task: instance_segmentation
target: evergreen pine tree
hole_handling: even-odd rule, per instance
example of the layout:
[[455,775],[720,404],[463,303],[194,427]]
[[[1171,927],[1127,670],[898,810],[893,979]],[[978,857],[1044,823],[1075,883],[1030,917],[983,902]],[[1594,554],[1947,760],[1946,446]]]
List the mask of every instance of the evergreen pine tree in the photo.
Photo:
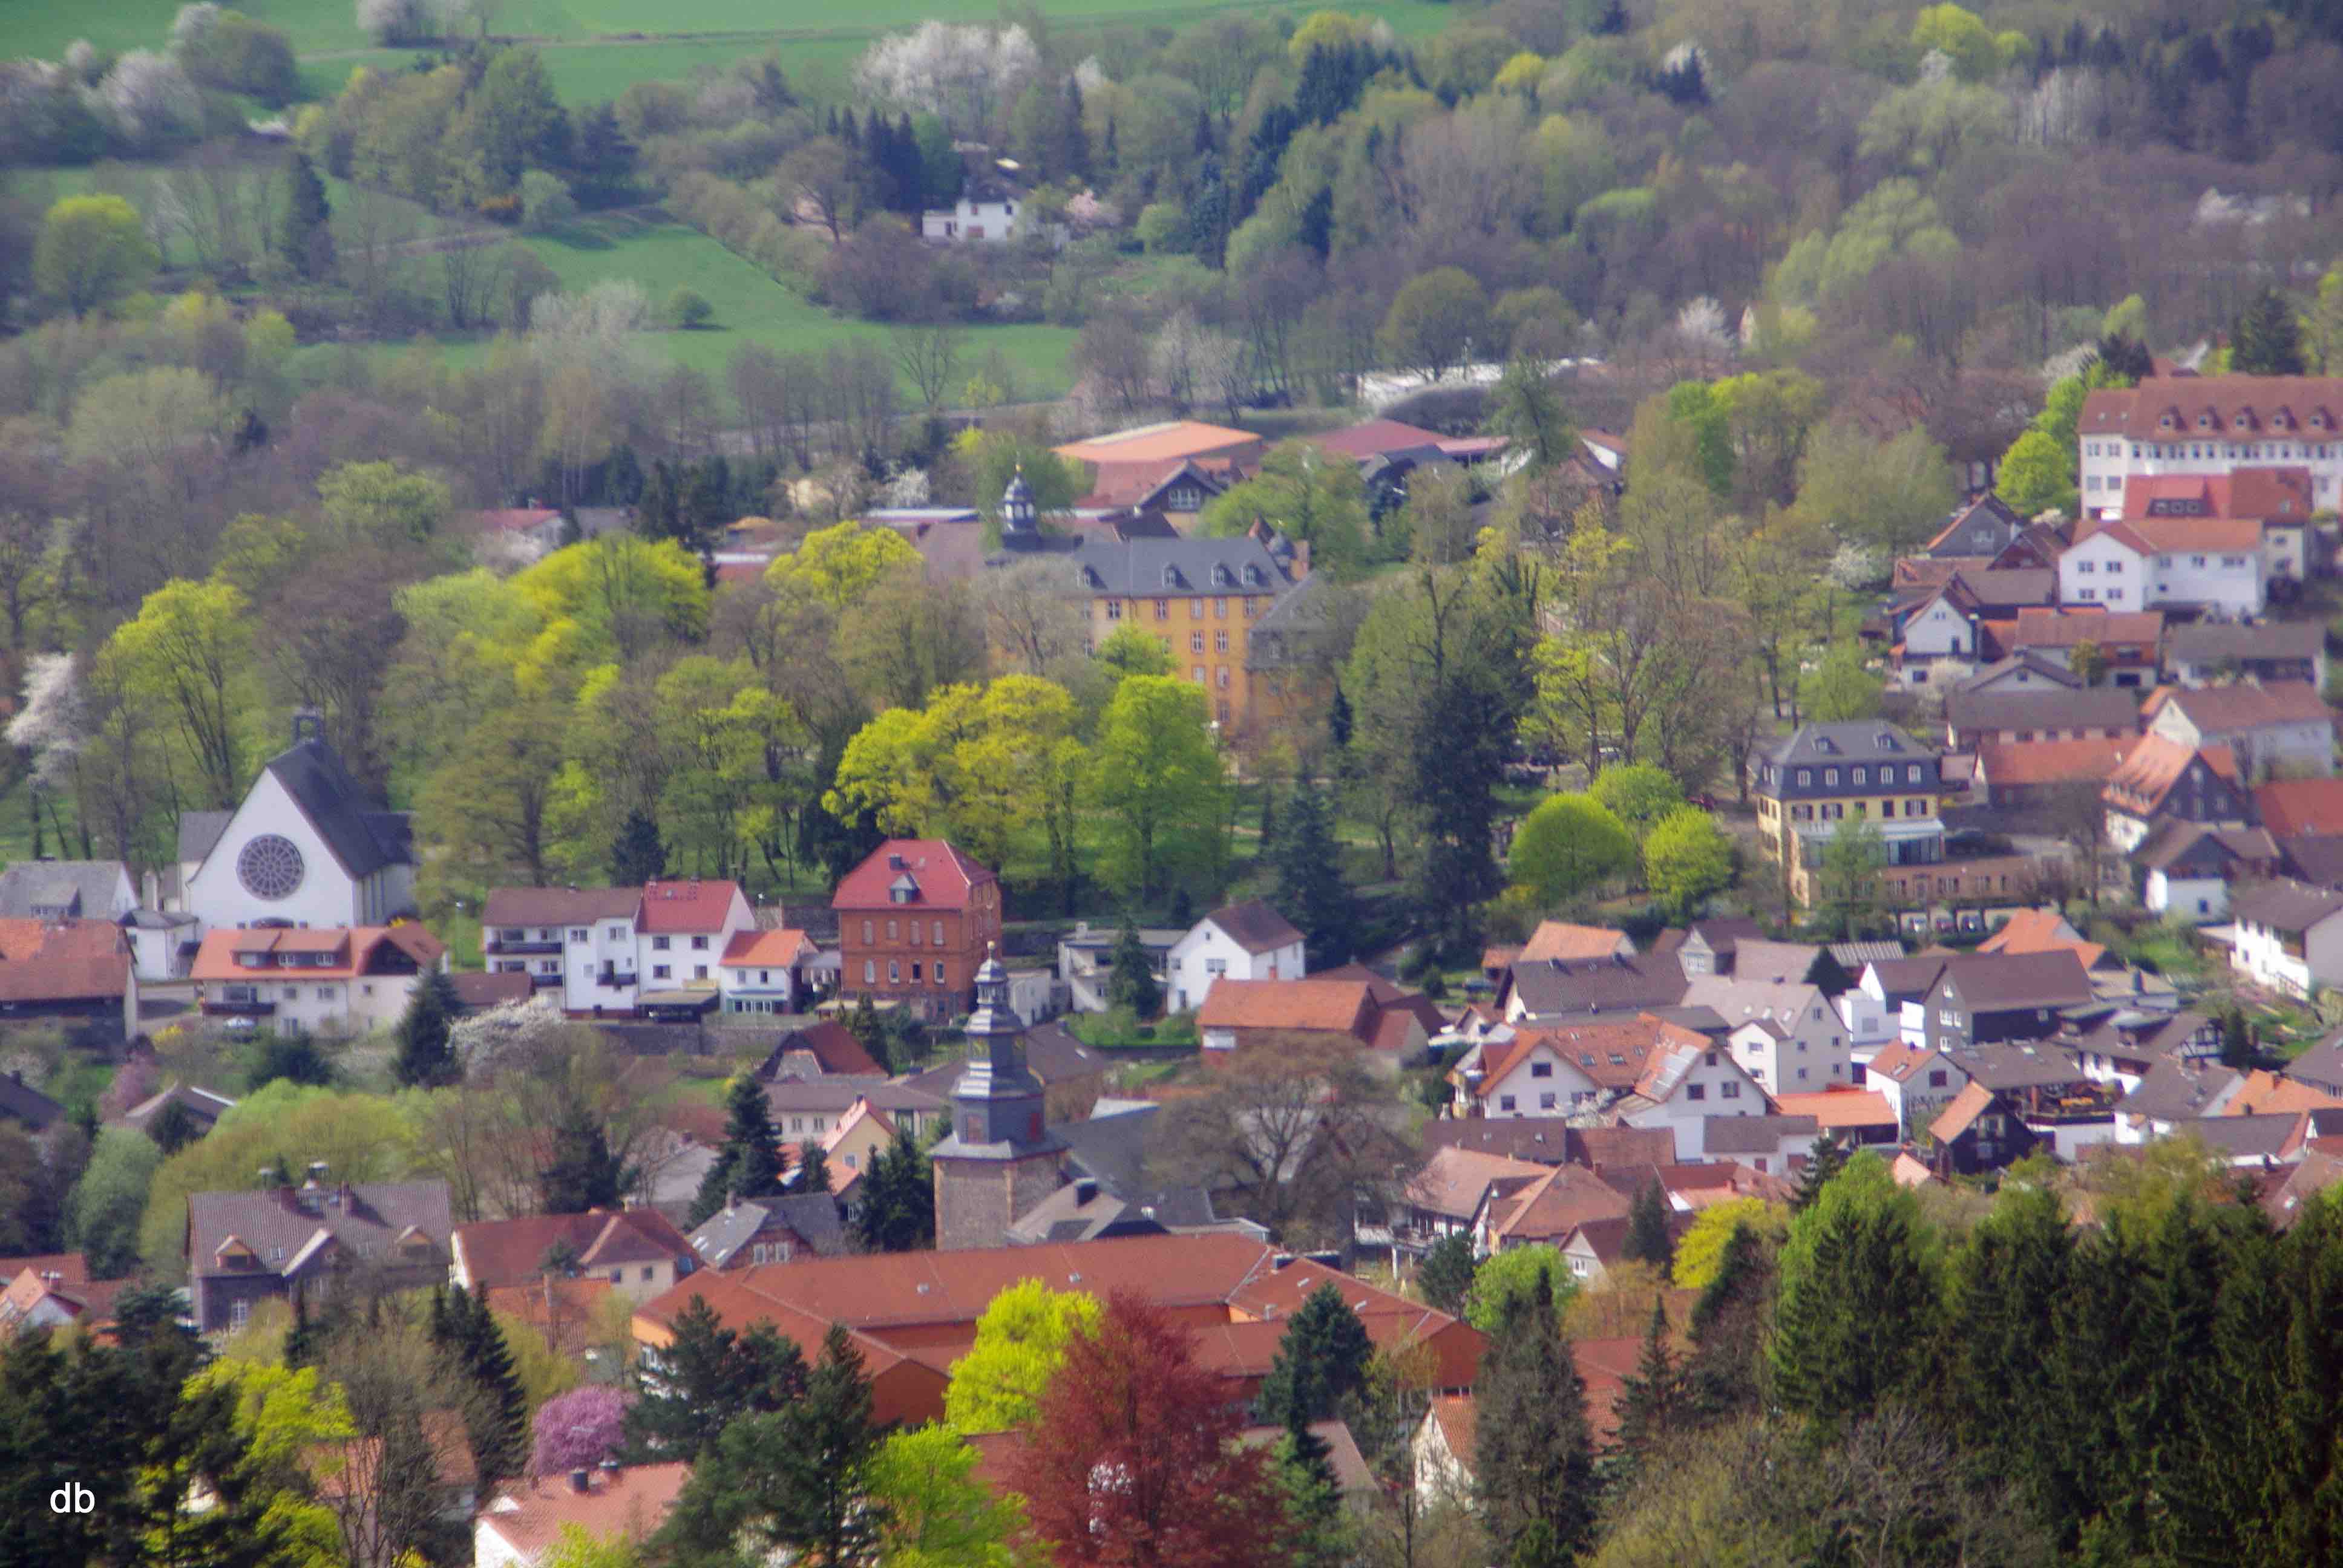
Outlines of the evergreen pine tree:
[[1802,1212],[1812,1206],[1830,1181],[1846,1166],[1847,1151],[1829,1134],[1822,1134],[1814,1142],[1791,1205],[1794,1212]]
[[1256,1401],[1263,1423],[1292,1425],[1333,1418],[1345,1399],[1363,1391],[1373,1347],[1356,1312],[1344,1302],[1339,1289],[1329,1282],[1313,1291],[1289,1321]]
[[463,1071],[451,1046],[452,1026],[463,1010],[450,976],[435,968],[427,971],[414,990],[397,1029],[398,1045],[392,1070],[399,1083],[407,1087],[437,1088],[459,1083]]
[[851,1231],[863,1251],[910,1251],[932,1248],[935,1237],[935,1211],[932,1173],[927,1155],[900,1128],[890,1145],[874,1156],[860,1182],[860,1193],[851,1216]]
[[1796,1215],[1781,1260],[1781,1281],[1771,1352],[1775,1391],[1784,1407],[1806,1415],[1821,1432],[1838,1431],[1888,1403],[1915,1398],[1937,1370],[1935,1337],[1920,1331],[1881,1335],[1881,1324],[1927,1325],[1939,1315],[1939,1296],[1931,1234],[1923,1227],[1914,1194],[1896,1186],[1875,1154],[1858,1157],[1805,1211]]
[[701,1296],[695,1294],[675,1318],[670,1338],[655,1361],[640,1363],[636,1372],[636,1396],[623,1417],[628,1458],[640,1462],[669,1460],[696,1462],[733,1415],[739,1367],[739,1343]]
[[620,887],[638,887],[666,875],[665,852],[656,820],[644,811],[637,809],[629,810],[614,839],[610,852],[614,882]]
[[2230,367],[2234,374],[2265,376],[2299,376],[2305,374],[2306,363],[2302,348],[2299,325],[2290,302],[2274,287],[2264,287],[2241,311],[2232,327]]
[[688,1215],[689,1228],[695,1228],[725,1206],[728,1197],[759,1198],[779,1191],[783,1165],[779,1139],[762,1087],[753,1074],[743,1072],[733,1080],[727,1095],[728,1118],[725,1139],[717,1159],[705,1176]]
[[2057,1197],[2046,1187],[2006,1185],[1994,1210],[1975,1229],[1953,1274],[1946,1323],[1948,1409],[1964,1449],[1986,1473],[2016,1482],[2046,1508],[2056,1506],[2054,1429],[2044,1407],[2046,1381],[2039,1372],[2045,1328],[2068,1288],[2074,1242]]
[[832,1187],[826,1149],[819,1141],[809,1139],[798,1144],[799,1162],[790,1191],[797,1193],[828,1193]]
[[1112,953],[1107,996],[1110,1006],[1129,1009],[1135,1017],[1143,1020],[1153,1018],[1163,1005],[1162,989],[1154,973],[1153,966],[1131,918],[1126,912]]
[[1775,1270],[1757,1232],[1745,1225],[1736,1227],[1722,1252],[1716,1274],[1695,1302],[1690,1320],[1694,1348],[1684,1372],[1691,1410],[1704,1420],[1718,1420],[1757,1408],[1765,1379],[1765,1343]]
[[331,273],[334,264],[334,249],[330,224],[330,206],[326,187],[307,154],[296,152],[288,162],[287,203],[279,221],[277,249],[287,264],[305,278],[319,278]]
[[1341,871],[1341,848],[1334,836],[1332,808],[1325,796],[1312,781],[1300,779],[1288,801],[1270,855],[1276,876],[1275,906],[1305,934],[1308,966],[1314,970],[1335,967],[1348,960],[1355,946],[1354,900]]
[[622,1160],[610,1150],[602,1122],[580,1105],[566,1111],[551,1133],[551,1161],[539,1175],[541,1205],[548,1214],[571,1214],[621,1206],[628,1175]]
[[466,1412],[469,1442],[483,1488],[520,1473],[528,1433],[527,1403],[502,1333],[486,1302],[485,1291],[476,1295],[458,1284],[434,1295],[431,1332],[435,1342],[468,1377],[478,1393]]
[[2232,1003],[2222,1014],[2220,1021],[2221,1044],[2219,1060],[2224,1066],[2240,1070],[2250,1070],[2258,1060],[2251,1027],[2240,1008]]
[[1642,1187],[1631,1203],[1628,1230],[1623,1244],[1623,1255],[1627,1261],[1650,1263],[1664,1273],[1673,1254],[1673,1242],[1669,1233],[1667,1205],[1659,1183],[1655,1181]]
[[1469,1235],[1456,1231],[1442,1238],[1427,1250],[1417,1270],[1417,1284],[1426,1302],[1436,1310],[1453,1316],[1462,1316],[1464,1300],[1480,1266]]
[[1353,1560],[1349,1533],[1343,1528],[1342,1498],[1332,1464],[1330,1446],[1312,1431],[1297,1411],[1287,1419],[1279,1451],[1279,1478],[1284,1493],[1290,1568],[1338,1568]]
[[1655,1444],[1671,1435],[1680,1426],[1685,1405],[1684,1374],[1671,1353],[1668,1343],[1669,1328],[1663,1299],[1656,1294],[1636,1373],[1624,1382],[1619,1406],[1618,1442],[1629,1466],[1639,1462]]
[[870,995],[866,993],[859,999],[857,1005],[846,1019],[846,1027],[882,1071],[892,1071],[887,1032]]
[[1583,1380],[1558,1330],[1550,1281],[1541,1271],[1532,1291],[1513,1298],[1483,1355],[1475,1391],[1474,1450],[1472,1465],[1474,1504],[1493,1545],[1508,1560],[1532,1525],[1543,1523],[1552,1533],[1563,1563],[1586,1541],[1594,1524],[1595,1496],[1593,1450]]
[[1552,1526],[1542,1518],[1532,1522],[1514,1541],[1512,1554],[1507,1560],[1506,1568],[1567,1568],[1572,1559],[1560,1547]]

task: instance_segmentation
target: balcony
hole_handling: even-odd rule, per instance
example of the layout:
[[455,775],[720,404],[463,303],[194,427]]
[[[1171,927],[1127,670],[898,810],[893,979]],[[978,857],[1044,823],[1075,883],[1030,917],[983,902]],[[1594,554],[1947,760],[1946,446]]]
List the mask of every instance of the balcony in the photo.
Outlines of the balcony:
[[558,955],[564,945],[558,939],[537,940],[508,939],[500,936],[485,941],[483,950],[486,956]]
[[264,999],[247,990],[239,989],[216,998],[206,998],[202,1004],[202,1012],[207,1017],[239,1017],[260,1018],[273,1016],[277,1007],[277,1001]]
[[611,989],[631,989],[637,984],[638,977],[635,971],[620,971],[606,967],[596,974],[594,983],[600,987]]

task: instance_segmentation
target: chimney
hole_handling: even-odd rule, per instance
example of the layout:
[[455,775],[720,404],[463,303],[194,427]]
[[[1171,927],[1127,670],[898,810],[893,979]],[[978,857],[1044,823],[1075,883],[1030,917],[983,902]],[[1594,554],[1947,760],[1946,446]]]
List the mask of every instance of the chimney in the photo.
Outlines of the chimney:
[[1085,1205],[1094,1201],[1098,1193],[1098,1182],[1092,1178],[1080,1178],[1074,1183],[1077,1203]]
[[574,1469],[569,1472],[569,1483],[573,1492],[578,1493],[588,1493],[591,1489],[589,1470],[583,1467]]

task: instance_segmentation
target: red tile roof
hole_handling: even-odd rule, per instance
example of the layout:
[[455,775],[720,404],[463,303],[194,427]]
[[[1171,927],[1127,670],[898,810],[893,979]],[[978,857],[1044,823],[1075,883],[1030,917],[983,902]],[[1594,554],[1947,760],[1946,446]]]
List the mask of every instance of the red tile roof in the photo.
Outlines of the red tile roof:
[[805,931],[793,929],[758,930],[734,932],[719,961],[726,966],[788,968],[802,958],[815,956],[819,950]]
[[573,1215],[539,1215],[464,1225],[455,1230],[452,1245],[458,1261],[476,1285],[519,1285],[541,1276],[548,1250],[562,1242],[577,1252],[580,1267],[589,1269],[631,1263],[690,1260],[696,1256],[688,1239],[657,1210],[634,1209],[614,1213],[598,1210]]
[[1928,1130],[1931,1137],[1939,1142],[1947,1142],[1964,1133],[1994,1102],[1994,1092],[1971,1081],[1959,1092],[1932,1121]]
[[1898,1125],[1898,1119],[1881,1094],[1869,1091],[1840,1090],[1808,1093],[1778,1094],[1774,1098],[1780,1114],[1786,1116],[1813,1116],[1823,1130]]
[[132,965],[128,943],[121,929],[106,920],[75,920],[55,922],[32,919],[0,919],[0,1002],[53,1002],[121,1000],[127,990]]
[[1437,447],[1446,439],[1441,434],[1387,418],[1374,418],[1334,430],[1314,433],[1302,438],[1326,450],[1362,459],[1387,453],[1423,447]]
[[722,930],[739,888],[735,881],[690,879],[651,880],[644,885],[638,929],[645,934],[712,934]]
[[1163,463],[1247,449],[1261,444],[1262,437],[1244,430],[1182,419],[1133,427],[1062,445],[1053,449],[1059,457],[1103,466]]
[[1514,958],[1516,964],[1555,960],[1569,961],[1608,957],[1632,949],[1632,944],[1624,931],[1550,920],[1542,921]]
[[1294,980],[1242,980],[1225,976],[1215,981],[1196,1018],[1199,1029],[1286,1030],[1348,1033],[1362,1037],[1374,1010],[1371,987],[1363,981],[1307,979]]
[[[995,875],[942,839],[889,839],[839,881],[830,903],[838,910],[901,908],[916,912],[963,910],[974,888],[995,882]],[[890,886],[907,874],[917,886],[916,897],[907,905],[896,906],[890,898]]]
[[2138,738],[2018,741],[1980,740],[1976,749],[1979,761],[1991,788],[2043,786],[2071,782],[2103,783],[2137,742]]
[[2154,503],[2177,501],[2193,504],[2203,516],[2256,520],[2306,520],[2314,509],[2311,471],[2302,467],[2238,468],[2227,474],[2136,476],[2127,477],[2122,506],[2123,515],[2129,519],[2147,517]]
[[2296,434],[2314,441],[2334,439],[2343,417],[2343,377],[2231,376],[2153,378],[2133,388],[2104,388],[2088,393],[2078,420],[2078,435],[2116,435],[2136,442],[2204,440],[2261,440],[2274,434]]
[[2120,765],[2108,777],[2107,789],[2111,798],[2155,811],[2197,757],[2201,756],[2214,773],[2235,783],[2239,777],[2233,751],[2226,745],[2192,749],[2161,735],[2144,735]]
[[2028,607],[2018,609],[2013,647],[2070,647],[2087,640],[2106,648],[2111,644],[2145,644],[2152,648],[2161,638],[2164,617],[2157,611],[2116,613]]
[[2286,838],[2307,834],[2343,835],[2343,777],[2271,780],[2257,788],[2253,797],[2264,826],[2276,837]]
[[536,1563],[558,1542],[563,1527],[573,1523],[595,1539],[641,1542],[659,1528],[682,1490],[690,1472],[686,1464],[677,1462],[628,1466],[617,1472],[589,1472],[589,1492],[575,1493],[566,1476],[548,1477],[508,1487],[482,1511],[478,1522],[508,1543],[526,1562]]
[[[420,925],[410,922],[387,927],[233,930],[218,929],[206,933],[191,967],[191,979],[200,981],[269,980],[296,976],[302,980],[345,979],[382,971],[376,968],[386,947],[400,951],[423,970],[437,967],[447,950],[445,944]],[[285,970],[272,965],[251,967],[238,961],[238,955],[250,953],[274,955],[281,953],[326,954],[338,961]]]

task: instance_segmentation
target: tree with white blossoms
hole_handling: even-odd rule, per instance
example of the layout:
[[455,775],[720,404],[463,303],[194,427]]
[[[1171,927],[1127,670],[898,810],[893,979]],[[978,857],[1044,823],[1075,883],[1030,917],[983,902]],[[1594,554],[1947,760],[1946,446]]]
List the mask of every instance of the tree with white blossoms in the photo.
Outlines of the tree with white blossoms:
[[955,136],[980,140],[1012,103],[1027,78],[1040,65],[1039,51],[1024,27],[1000,28],[930,20],[910,33],[892,35],[872,45],[856,66],[855,79],[866,93],[892,108],[914,112],[934,112]]
[[195,85],[176,61],[148,50],[135,50],[121,55],[96,88],[122,138],[141,151],[155,151],[178,142],[190,142],[201,136],[203,116],[201,97]]
[[10,746],[33,753],[33,779],[39,788],[54,790],[70,788],[75,758],[83,742],[80,693],[74,656],[67,654],[33,654],[24,679],[22,706],[6,725],[4,736]]
[[183,5],[176,15],[171,30],[172,47],[176,50],[186,50],[199,43],[217,24],[223,8],[214,3]]

